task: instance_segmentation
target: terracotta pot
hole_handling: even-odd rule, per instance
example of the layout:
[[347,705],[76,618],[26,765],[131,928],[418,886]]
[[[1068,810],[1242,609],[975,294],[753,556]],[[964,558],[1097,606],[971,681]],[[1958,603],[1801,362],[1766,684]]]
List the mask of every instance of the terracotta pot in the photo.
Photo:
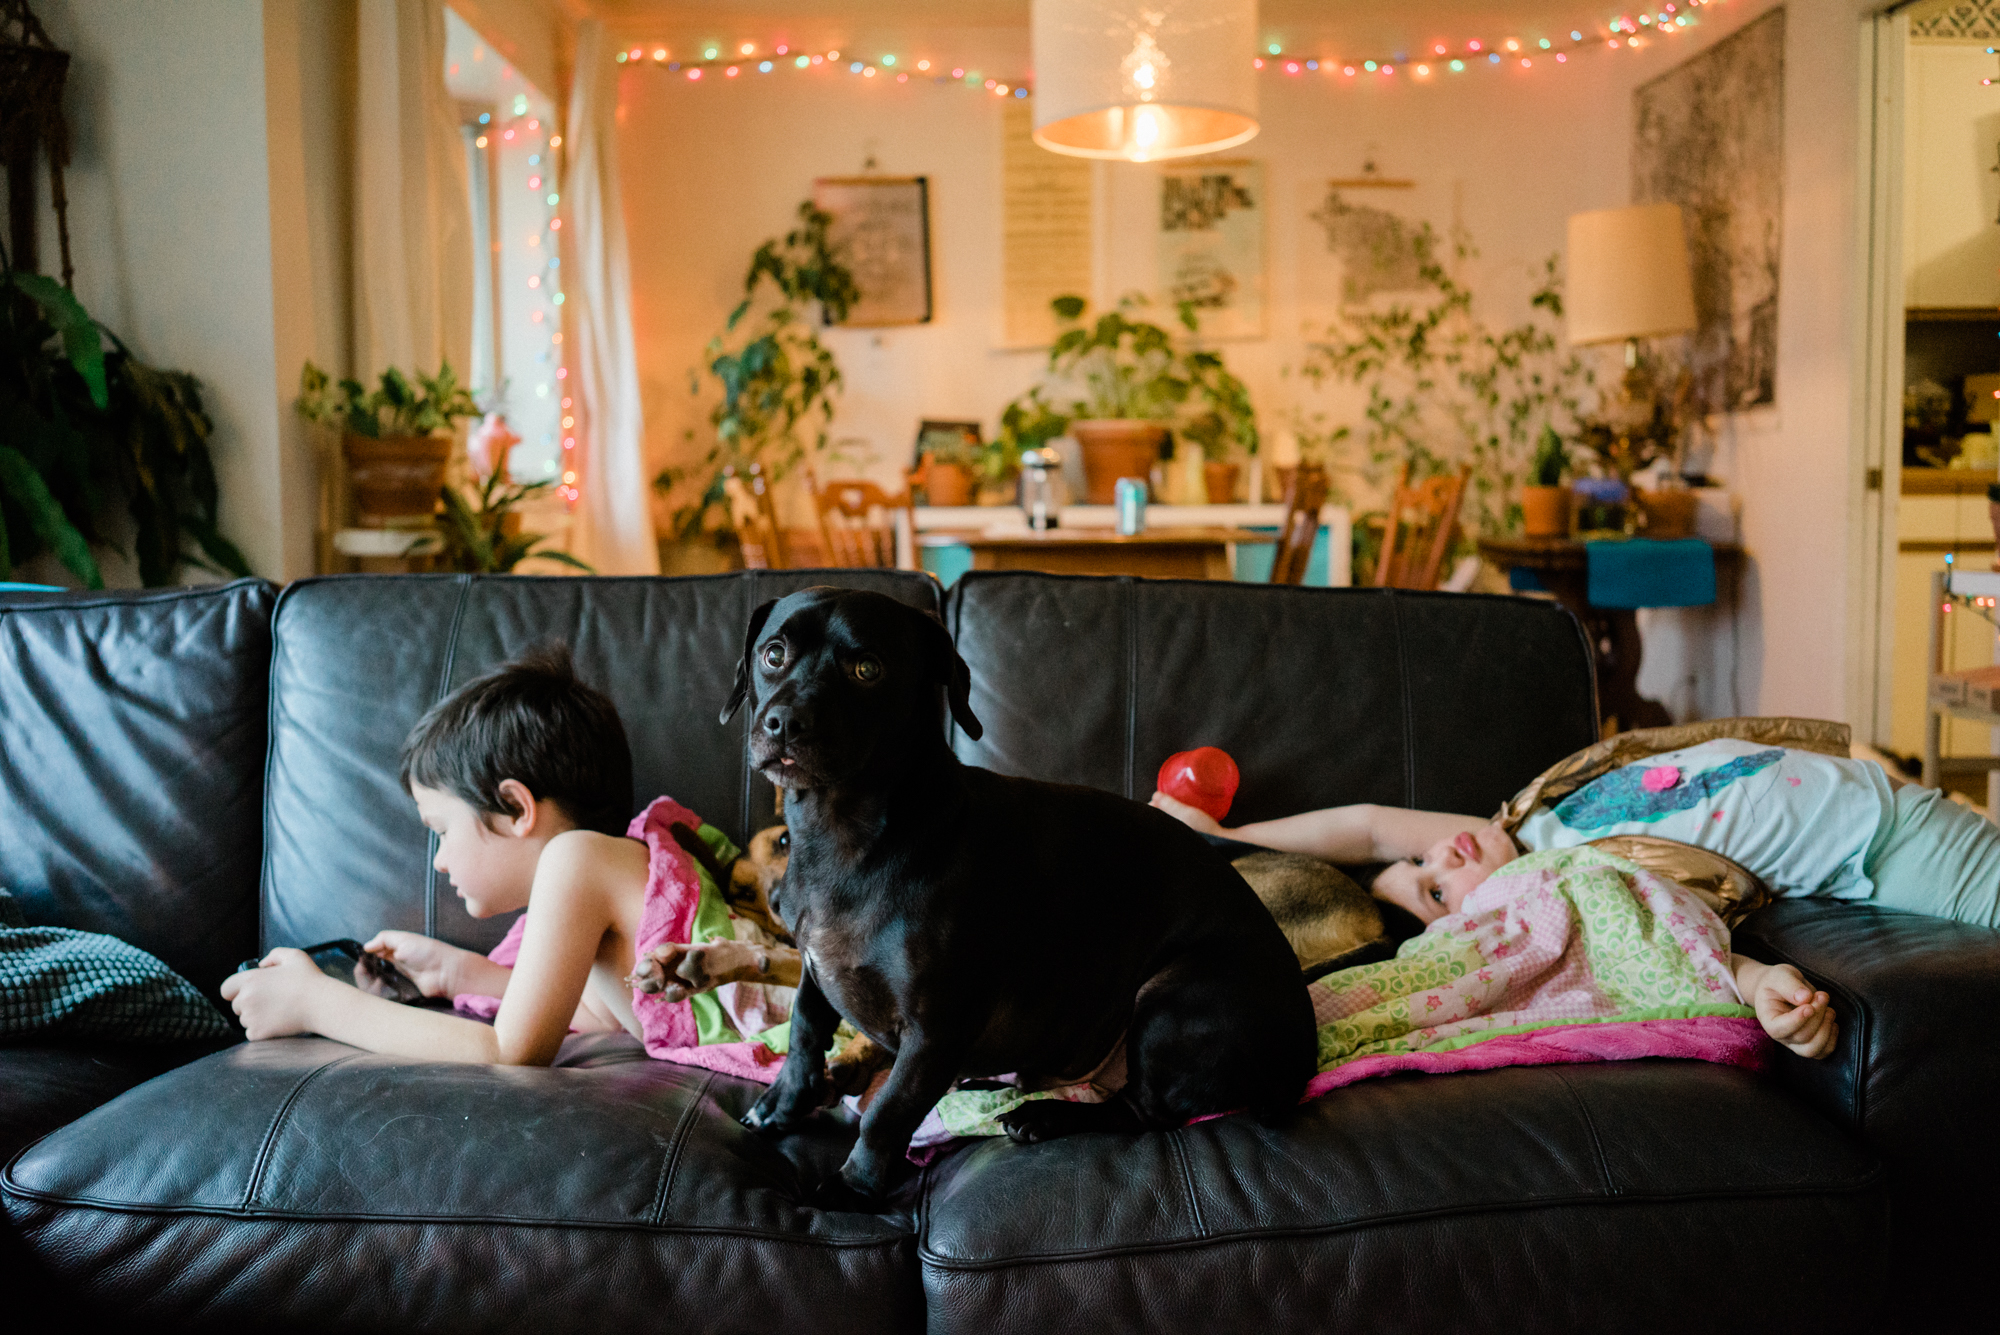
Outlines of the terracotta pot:
[[1645,521],[1644,536],[1655,539],[1680,539],[1694,536],[1697,499],[1692,489],[1677,488],[1662,490],[1638,490],[1638,499]]
[[449,436],[397,436],[374,438],[349,435],[344,438],[343,452],[355,505],[355,523],[362,527],[386,527],[402,521],[427,518],[435,510],[455,441]]
[[1531,538],[1560,538],[1568,536],[1570,524],[1570,490],[1563,486],[1523,486],[1521,493],[1524,534]]
[[1228,503],[1234,501],[1239,465],[1227,462],[1206,462],[1204,466],[1204,481],[1209,502],[1217,504]]
[[1101,419],[1072,422],[1070,432],[1080,444],[1086,480],[1086,501],[1091,504],[1114,504],[1116,480],[1126,477],[1147,479],[1167,435],[1167,428],[1160,423],[1125,419]]
[[973,504],[975,485],[975,474],[970,467],[959,464],[941,463],[931,460],[924,483],[929,503],[934,506],[964,506]]

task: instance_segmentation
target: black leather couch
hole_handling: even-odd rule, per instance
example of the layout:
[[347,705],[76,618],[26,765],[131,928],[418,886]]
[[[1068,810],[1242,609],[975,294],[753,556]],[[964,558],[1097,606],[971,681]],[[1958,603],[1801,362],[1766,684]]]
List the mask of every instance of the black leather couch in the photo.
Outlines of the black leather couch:
[[[1992,1318],[1975,1293],[1996,1231],[1984,1206],[2000,1179],[1990,1126],[2000,1077],[1986,1023],[2000,997],[2000,934],[1838,905],[1790,903],[1751,922],[1759,951],[1796,961],[1839,999],[1841,1050],[1823,1065],[1783,1060],[1771,1075],[1665,1060],[1367,1081],[1311,1103],[1276,1128],[1233,1117],[1158,1136],[1085,1136],[1031,1148],[984,1141],[934,1161],[883,1215],[822,1212],[798,1203],[843,1157],[852,1129],[833,1118],[774,1142],[737,1125],[757,1086],[647,1059],[623,1036],[572,1036],[554,1069],[490,1069],[390,1060],[315,1038],[168,1051],[47,1043],[0,1048],[0,1313],[26,1324],[116,1313],[177,1329],[828,1331],[1711,1329],[1836,1331]],[[953,739],[967,762],[1145,797],[1162,758],[1191,744],[1222,744],[1244,764],[1241,818],[1359,800],[1484,812],[1595,733],[1590,656],[1569,614],[1545,602],[1464,596],[973,573],[944,597],[928,579],[889,572],[756,572],[683,580],[353,577],[153,593],[15,599],[0,610],[0,875],[36,920],[111,932],[152,950],[206,989],[259,949],[402,927],[489,948],[506,924],[471,920],[430,869],[428,839],[394,777],[397,745],[421,710],[458,683],[546,636],[563,636],[625,715],[642,798],[667,791],[740,838],[771,819],[772,793],[744,764],[741,727],[716,724],[753,606],[814,581],[871,586],[943,614],[970,666],[983,740]]]

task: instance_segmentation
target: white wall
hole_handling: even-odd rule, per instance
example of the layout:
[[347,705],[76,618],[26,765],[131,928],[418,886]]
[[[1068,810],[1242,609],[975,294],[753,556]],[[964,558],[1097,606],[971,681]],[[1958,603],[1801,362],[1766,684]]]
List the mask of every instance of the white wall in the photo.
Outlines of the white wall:
[[[621,150],[650,453],[655,464],[695,461],[707,445],[706,400],[690,397],[687,378],[736,299],[751,249],[785,228],[815,175],[855,173],[872,152],[882,171],[931,177],[936,320],[928,326],[828,333],[848,380],[833,434],[867,438],[889,465],[904,460],[918,417],[978,417],[992,428],[1001,405],[1035,379],[1040,354],[994,351],[999,285],[998,99],[964,89],[819,72],[689,81],[655,68],[627,68],[620,83]],[[1581,55],[1565,66],[1431,79],[1264,78],[1262,133],[1237,153],[1265,161],[1271,205],[1269,337],[1225,346],[1268,423],[1299,394],[1279,373],[1302,356],[1299,258],[1318,181],[1353,174],[1372,155],[1386,174],[1417,179],[1411,208],[1440,227],[1461,221],[1483,252],[1465,273],[1492,323],[1522,319],[1535,265],[1562,245],[1567,214],[1629,201],[1632,91],[1771,7],[1739,2],[1703,9],[1701,27],[1638,52]],[[1733,691],[1723,669],[1697,666],[1699,709],[1847,716],[1849,684],[1836,656],[1849,639],[1846,542],[1860,510],[1850,389],[1859,316],[1854,274],[1862,0],[1792,0],[1787,17],[1786,155],[1777,406],[1724,422],[1716,470],[1744,495],[1744,537],[1750,551],[1737,621]],[[998,73],[1026,68],[1026,32],[1017,28],[925,32],[927,50],[892,33],[849,40],[851,50],[942,55]],[[1144,169],[1110,169],[1108,291],[1146,280],[1151,255],[1122,241],[1145,214]],[[667,40],[678,54],[694,44],[668,34],[631,32],[630,40]],[[1663,695],[1690,697],[1684,681],[1647,681]],[[1660,664],[1706,661],[1677,651]]]
[[[221,525],[258,573],[278,577],[311,569],[311,492],[294,456],[281,455],[268,152],[263,4],[258,0],[160,0],[138,7],[125,0],[41,0],[36,9],[53,42],[72,53],[65,104],[72,135],[73,163],[66,177],[78,299],[149,364],[192,372],[202,381],[221,496]],[[45,272],[59,267],[52,214],[44,217],[41,244]]]

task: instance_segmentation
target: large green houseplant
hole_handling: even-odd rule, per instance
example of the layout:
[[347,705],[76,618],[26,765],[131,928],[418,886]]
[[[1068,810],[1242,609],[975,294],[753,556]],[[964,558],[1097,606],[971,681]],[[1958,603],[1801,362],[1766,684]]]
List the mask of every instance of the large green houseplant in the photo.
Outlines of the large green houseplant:
[[[1052,309],[1065,327],[1053,344],[1042,382],[1003,409],[1001,438],[1012,446],[1030,449],[1067,430],[1082,446],[1089,502],[1110,503],[1118,477],[1146,476],[1168,433],[1176,427],[1209,457],[1220,460],[1235,448],[1255,453],[1258,436],[1247,388],[1225,368],[1221,353],[1178,344],[1168,329],[1131,315],[1142,303],[1131,297],[1091,321],[1084,298],[1068,294],[1052,301]],[[1198,335],[1198,317],[1191,303],[1179,305],[1179,321],[1189,336]]]
[[217,479],[206,443],[212,429],[194,376],[146,366],[114,334],[94,322],[70,291],[51,277],[13,271],[0,251],[0,580],[11,576],[17,565],[47,551],[87,587],[104,587],[94,547],[114,547],[104,526],[120,502],[131,517],[134,555],[141,580],[149,586],[173,583],[188,564],[231,576],[251,573],[240,551],[219,532]]
[[1466,527],[1491,534],[1520,529],[1518,491],[1545,431],[1575,435],[1594,376],[1556,334],[1563,313],[1560,271],[1554,255],[1545,260],[1526,320],[1508,328],[1493,329],[1474,312],[1474,293],[1451,272],[1445,251],[1461,262],[1477,254],[1462,233],[1447,242],[1426,225],[1413,238],[1420,286],[1411,300],[1347,309],[1311,344],[1298,372],[1315,385],[1330,380],[1360,386],[1368,395],[1358,439],[1364,452],[1362,472],[1379,486],[1406,464],[1412,481],[1470,464]]
[[[743,297],[708,348],[708,372],[722,396],[708,414],[714,437],[697,468],[667,468],[654,478],[655,489],[666,495],[690,475],[701,485],[698,494],[674,512],[674,535],[684,539],[726,514],[723,469],[734,466],[740,474],[757,462],[770,482],[777,482],[826,444],[835,395],[844,382],[832,352],[812,333],[815,314],[829,324],[842,320],[860,294],[852,274],[835,253],[827,233],[833,217],[806,200],[798,207],[799,227],[758,247],[743,281]],[[704,383],[696,376],[693,392],[704,393]]]

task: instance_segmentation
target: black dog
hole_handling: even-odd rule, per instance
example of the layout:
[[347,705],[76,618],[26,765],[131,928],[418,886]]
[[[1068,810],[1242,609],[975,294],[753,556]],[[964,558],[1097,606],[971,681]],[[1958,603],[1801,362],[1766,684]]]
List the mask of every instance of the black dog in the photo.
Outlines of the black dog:
[[895,1056],[889,1078],[866,1113],[840,1178],[866,1201],[890,1188],[916,1126],[957,1078],[1011,1072],[1075,1080],[1095,1070],[1124,1036],[1128,1084],[1103,1105],[1034,1100],[1008,1118],[1010,1136],[1029,1142],[1089,1129],[1171,1129],[1199,1115],[1247,1108],[1269,1116],[1296,1103],[1316,1063],[1315,1025],[1296,959],[1280,930],[1247,885],[1198,835],[1156,809],[1099,791],[1001,776],[961,764],[944,743],[939,688],[969,737],[983,731],[968,707],[969,672],[939,620],[877,593],[816,587],[756,609],[724,720],[753,698],[752,763],[783,790],[792,857],[772,902],[802,952],[806,969],[795,1000],[789,1054],[776,1082],[742,1120],[753,1128],[790,1129],[828,1100],[822,1059],[841,1015]]

